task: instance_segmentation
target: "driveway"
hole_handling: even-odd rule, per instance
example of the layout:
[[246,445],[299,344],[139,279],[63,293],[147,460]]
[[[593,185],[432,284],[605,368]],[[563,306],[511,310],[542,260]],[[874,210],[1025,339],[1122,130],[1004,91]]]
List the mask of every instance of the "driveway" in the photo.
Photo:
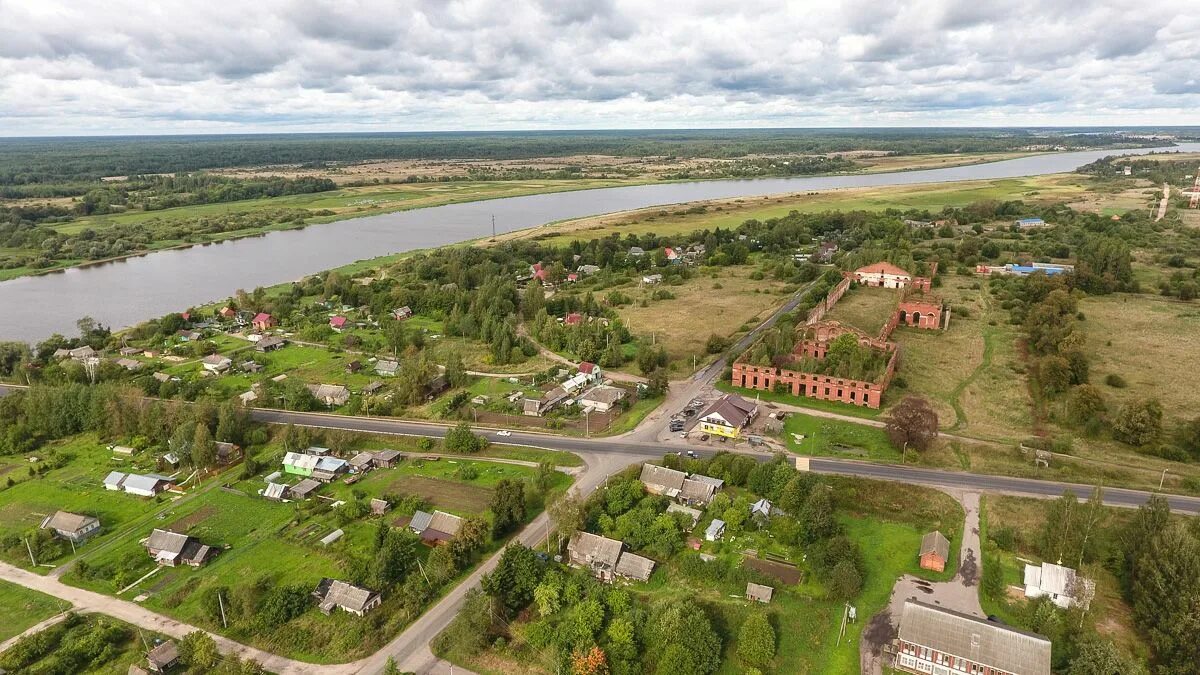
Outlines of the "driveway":
[[882,648],[898,635],[899,623],[905,601],[916,600],[986,619],[980,604],[978,584],[982,570],[979,517],[980,493],[946,491],[959,499],[964,511],[964,525],[958,569],[954,577],[948,582],[932,582],[910,575],[903,575],[894,586],[888,606],[872,617],[860,640],[860,661],[862,675],[878,675],[882,674],[883,656]]

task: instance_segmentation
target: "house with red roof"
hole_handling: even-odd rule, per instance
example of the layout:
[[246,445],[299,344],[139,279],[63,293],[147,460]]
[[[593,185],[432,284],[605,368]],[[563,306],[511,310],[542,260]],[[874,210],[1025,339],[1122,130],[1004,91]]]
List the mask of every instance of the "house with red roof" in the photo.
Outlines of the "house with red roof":
[[254,329],[262,331],[275,327],[278,323],[276,319],[269,313],[258,313],[251,322]]
[[564,319],[564,325],[569,326],[575,326],[583,324],[583,316],[579,313],[569,313]]
[[580,373],[589,377],[592,382],[600,382],[603,378],[601,368],[597,364],[590,362],[581,362],[578,368],[579,372]]
[[897,266],[887,262],[881,261],[857,269],[854,273],[854,277],[857,283],[869,286],[898,289],[907,287],[913,281],[913,276],[907,271]]
[[664,252],[667,260],[672,263],[676,263],[680,262],[680,256],[677,251],[670,247],[665,247]]
[[340,333],[347,324],[347,318],[342,316],[335,316],[330,318],[329,325],[332,329]]
[[220,308],[218,315],[224,319],[233,319],[237,314],[235,310],[227,306]]
[[538,262],[531,265],[530,272],[532,277],[544,282],[546,279],[546,271],[540,262]]
[[578,273],[569,273],[567,276],[567,281],[573,283],[578,281],[579,277]]

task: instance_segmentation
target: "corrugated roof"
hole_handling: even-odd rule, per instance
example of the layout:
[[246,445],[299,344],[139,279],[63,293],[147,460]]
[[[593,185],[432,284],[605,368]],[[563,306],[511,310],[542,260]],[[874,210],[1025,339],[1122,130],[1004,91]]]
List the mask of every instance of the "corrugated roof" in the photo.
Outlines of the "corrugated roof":
[[948,558],[949,550],[949,540],[937,530],[923,535],[920,552],[921,557],[930,552],[934,552],[944,560]]
[[62,511],[58,511],[46,519],[42,525],[43,529],[48,528],[60,531],[69,532],[77,532],[92,523],[99,522],[95,517]]
[[132,474],[127,476],[123,484],[123,488],[127,491],[137,490],[153,492],[157,490],[159,483],[170,480],[164,477],[153,475],[142,475]]
[[693,474],[688,477],[691,480],[707,483],[712,485],[717,489],[723,488],[724,480],[722,479],[712,477],[699,474]]
[[718,536],[725,527],[725,521],[718,519],[714,519],[706,529],[706,538],[712,539]]
[[146,544],[147,548],[177,554],[183,551],[189,539],[187,535],[182,534],[160,529],[154,529],[151,534]]
[[629,552],[626,552],[621,554],[614,571],[618,575],[628,578],[644,581],[649,580],[655,565],[655,561]]
[[1005,671],[1022,675],[1050,675],[1051,641],[1042,636],[1017,630],[1004,625],[916,601],[905,601],[899,629],[899,639],[905,642],[916,644]]
[[462,525],[463,521],[461,517],[448,513],[440,511],[434,511],[431,518],[427,529],[432,529],[453,536],[457,535]]
[[293,485],[290,489],[291,493],[302,498],[307,496],[321,487],[321,482],[306,478]]
[[1051,563],[1042,563],[1040,567],[1026,564],[1025,571],[1025,585],[1040,588],[1044,593],[1064,596],[1071,596],[1071,588],[1076,576],[1076,570]]
[[128,475],[125,472],[113,471],[107,475],[103,481],[105,485],[120,486]]
[[712,402],[699,416],[702,421],[715,415],[734,427],[742,427],[748,422],[755,409],[756,405],[739,396],[732,394],[728,394]]
[[568,544],[568,551],[572,561],[581,564],[593,565],[598,564],[610,567],[615,567],[620,557],[624,542],[582,531],[577,531],[571,538]]
[[746,598],[762,602],[770,602],[773,595],[773,587],[763,585],[754,583],[748,583],[746,589]]
[[413,515],[411,520],[409,526],[413,531],[419,534],[429,527],[433,517],[433,514],[418,510]]
[[323,603],[328,603],[351,611],[360,612],[364,611],[368,605],[378,594],[372,591],[338,580],[322,580],[322,587],[328,581],[328,587],[324,594]]
[[688,478],[683,483],[679,496],[686,500],[706,503],[711,500],[716,488],[710,483],[703,482]]
[[669,513],[681,513],[691,517],[693,526],[694,526],[701,516],[702,512],[696,509],[690,508],[677,503],[673,503],[668,506],[667,511]]
[[282,499],[284,495],[286,488],[284,485],[275,483],[269,483],[264,491],[263,495],[265,498],[276,499]]
[[687,475],[684,472],[647,463],[642,465],[642,470],[640,476],[640,480],[643,484],[659,486],[669,489],[680,490],[683,485]]

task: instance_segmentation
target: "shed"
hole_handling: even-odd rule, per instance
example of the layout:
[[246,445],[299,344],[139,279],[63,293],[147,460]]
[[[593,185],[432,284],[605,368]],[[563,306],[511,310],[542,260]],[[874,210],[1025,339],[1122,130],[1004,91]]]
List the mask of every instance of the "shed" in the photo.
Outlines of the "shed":
[[919,556],[921,568],[940,572],[944,571],[949,553],[949,540],[937,530],[923,535]]
[[323,484],[311,479],[305,478],[289,488],[288,492],[294,497],[301,499],[306,499],[318,490]]
[[718,541],[722,539],[727,524],[722,520],[718,519],[714,519],[709,525],[706,530],[705,535],[706,540],[711,541]]
[[267,499],[278,501],[284,499],[286,492],[286,485],[275,483],[269,483],[263,492],[263,497]]
[[620,557],[615,568],[615,574],[622,577],[644,582],[648,581],[656,564],[653,560],[628,552],[623,552]]
[[393,449],[387,449],[374,452],[373,457],[373,463],[380,468],[391,468],[403,457],[402,453]]
[[748,583],[746,589],[746,599],[764,603],[769,603],[773,595],[773,587],[763,585],[754,583]]
[[691,523],[691,527],[695,527],[702,514],[699,510],[673,503],[668,506],[667,511],[669,513],[678,513],[683,514],[689,518]]
[[390,504],[385,499],[373,498],[370,501],[370,506],[372,515],[383,515],[390,508]]
[[148,653],[147,658],[150,670],[156,672],[165,672],[179,662],[180,654],[177,644],[174,641],[168,640],[159,644]]

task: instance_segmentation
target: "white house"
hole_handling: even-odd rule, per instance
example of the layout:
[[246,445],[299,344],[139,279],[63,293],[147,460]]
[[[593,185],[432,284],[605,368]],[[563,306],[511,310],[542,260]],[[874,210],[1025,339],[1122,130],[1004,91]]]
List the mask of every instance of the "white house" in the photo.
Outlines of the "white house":
[[642,278],[642,283],[648,285],[654,285],[663,282],[663,274],[651,274],[649,275],[644,275]]
[[904,269],[887,262],[877,262],[855,270],[854,276],[857,283],[869,286],[898,289],[907,287],[912,281],[912,275]]
[[1081,604],[1086,609],[1094,588],[1094,582],[1079,576],[1074,569],[1050,563],[1043,563],[1039,566],[1026,564],[1024,573],[1025,596],[1030,599],[1047,596],[1059,607],[1066,609],[1074,605]]
[[625,395],[625,391],[619,388],[605,385],[601,385],[591,389],[577,399],[580,405],[593,411],[602,413],[610,411]]
[[202,358],[202,364],[204,369],[210,372],[219,373],[226,371],[231,367],[232,363],[231,359],[222,355],[217,354],[213,354]]

